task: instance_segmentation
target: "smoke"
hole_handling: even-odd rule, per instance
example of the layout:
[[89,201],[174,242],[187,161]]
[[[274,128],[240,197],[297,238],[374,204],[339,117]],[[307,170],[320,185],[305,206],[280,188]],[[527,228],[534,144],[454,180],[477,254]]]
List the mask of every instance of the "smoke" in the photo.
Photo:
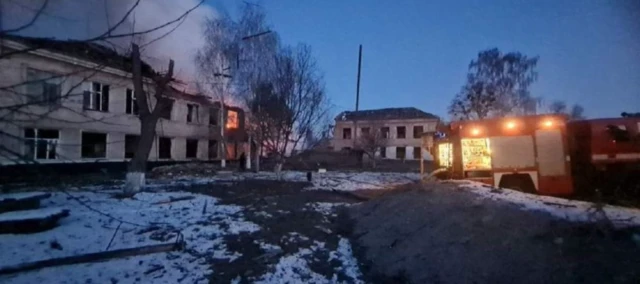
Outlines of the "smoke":
[[[141,0],[139,4],[127,18],[123,18],[136,1],[132,0],[48,0],[46,8],[36,22],[18,33],[22,35],[64,39],[85,39],[94,37],[104,33],[111,27],[124,20],[112,34],[119,34],[144,31],[155,28],[174,20],[198,4],[201,0]],[[204,44],[204,23],[207,18],[216,18],[219,14],[210,6],[202,4],[188,15],[185,19],[150,33],[135,37],[126,37],[110,40],[108,44],[120,52],[126,52],[134,41],[141,46],[142,58],[158,70],[166,70],[169,59],[174,59],[176,77],[188,83],[195,81],[197,69],[194,61],[196,53]],[[22,26],[31,20],[45,0],[0,0],[2,11],[2,29],[6,30]]]

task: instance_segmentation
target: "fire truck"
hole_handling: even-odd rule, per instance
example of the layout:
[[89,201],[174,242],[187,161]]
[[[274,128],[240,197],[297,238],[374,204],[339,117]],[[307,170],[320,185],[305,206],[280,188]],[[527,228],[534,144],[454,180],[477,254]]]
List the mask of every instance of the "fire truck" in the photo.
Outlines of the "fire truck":
[[597,185],[604,184],[603,180],[610,172],[623,173],[629,177],[637,177],[640,172],[636,172],[640,163],[640,145],[639,138],[640,118],[619,118],[570,121],[563,115],[533,115],[470,121],[453,122],[436,138],[434,155],[436,164],[442,168],[448,168],[447,175],[452,178],[473,180],[500,187],[514,189],[536,194],[563,196],[575,194],[578,188],[588,191]]

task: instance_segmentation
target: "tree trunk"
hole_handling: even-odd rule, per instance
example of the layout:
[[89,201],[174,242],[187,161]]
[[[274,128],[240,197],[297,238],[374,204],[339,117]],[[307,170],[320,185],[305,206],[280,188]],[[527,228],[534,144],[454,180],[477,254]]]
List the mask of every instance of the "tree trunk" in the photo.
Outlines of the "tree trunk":
[[150,117],[153,115],[149,114],[148,117],[140,117],[141,124],[140,135],[136,151],[132,160],[129,166],[126,178],[125,191],[125,195],[132,195],[139,191],[141,187],[145,185],[146,181],[145,177],[147,161],[156,133],[156,125],[158,118]]

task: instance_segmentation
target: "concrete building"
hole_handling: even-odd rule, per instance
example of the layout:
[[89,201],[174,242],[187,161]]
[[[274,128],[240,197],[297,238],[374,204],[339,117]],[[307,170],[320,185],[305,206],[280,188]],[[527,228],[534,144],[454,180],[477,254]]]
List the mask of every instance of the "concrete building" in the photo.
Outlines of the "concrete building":
[[[32,159],[40,163],[97,162],[123,162],[133,157],[140,129],[131,76],[131,59],[101,45],[78,42],[12,36],[2,39],[0,67],[0,165],[17,164]],[[238,157],[240,153],[247,150],[246,135],[244,131],[244,114],[241,108],[225,107],[224,118],[220,116],[220,103],[214,103],[204,96],[187,94],[178,90],[174,84],[167,96],[173,100],[173,104],[162,116],[157,125],[157,135],[150,153],[149,161],[217,160],[224,154],[231,159]],[[157,73],[147,64],[143,63],[143,76],[149,78]],[[151,80],[145,80],[145,89],[149,90],[151,105],[155,104]],[[221,127],[224,127],[227,150],[223,149],[221,141]]]
[[357,149],[364,133],[369,134],[377,130],[382,138],[376,156],[385,159],[420,159],[422,154],[423,136],[426,146],[429,150],[433,142],[432,137],[436,130],[439,120],[437,116],[412,107],[405,108],[391,108],[357,111],[346,111],[339,114],[335,120],[334,136],[331,143],[334,150]]

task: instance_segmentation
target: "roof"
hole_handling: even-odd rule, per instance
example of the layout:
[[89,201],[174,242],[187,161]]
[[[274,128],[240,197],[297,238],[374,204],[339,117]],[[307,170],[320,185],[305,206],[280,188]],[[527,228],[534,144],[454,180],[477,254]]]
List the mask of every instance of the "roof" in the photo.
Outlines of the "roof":
[[[62,40],[50,38],[41,38],[12,35],[3,35],[3,38],[21,43],[32,48],[42,49],[89,61],[101,65],[103,65],[127,72],[131,72],[132,68],[132,61],[130,56],[120,54],[113,49],[101,44],[90,42],[74,40]],[[144,77],[154,77],[157,73],[150,65],[143,61],[142,64],[142,72]]]
[[336,120],[389,120],[416,119],[439,119],[438,117],[430,113],[425,112],[414,107],[405,107],[403,108],[388,108],[368,110],[354,111],[346,111],[339,114],[336,118]]

